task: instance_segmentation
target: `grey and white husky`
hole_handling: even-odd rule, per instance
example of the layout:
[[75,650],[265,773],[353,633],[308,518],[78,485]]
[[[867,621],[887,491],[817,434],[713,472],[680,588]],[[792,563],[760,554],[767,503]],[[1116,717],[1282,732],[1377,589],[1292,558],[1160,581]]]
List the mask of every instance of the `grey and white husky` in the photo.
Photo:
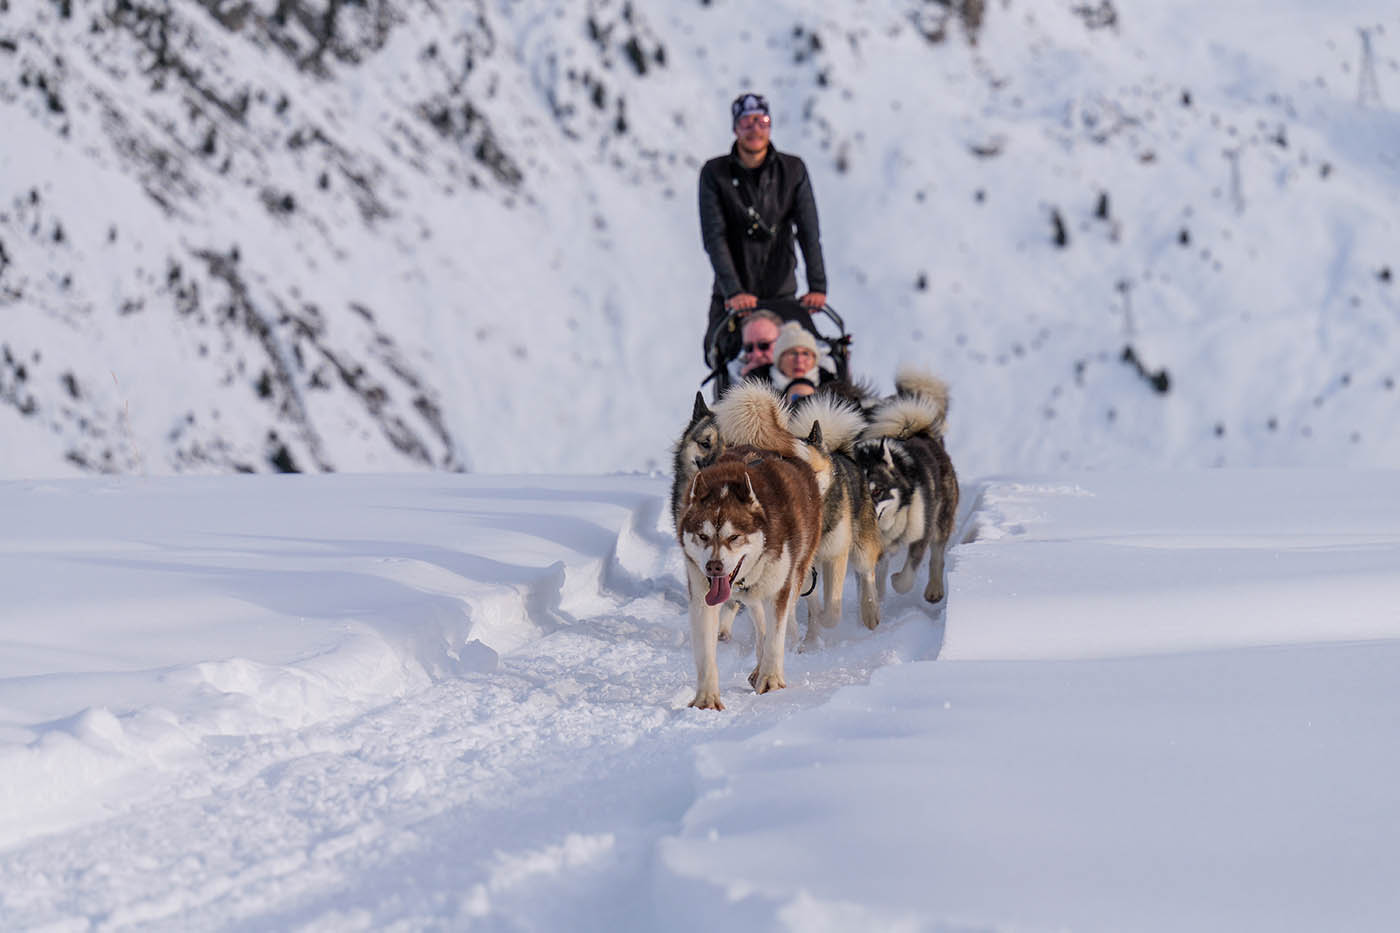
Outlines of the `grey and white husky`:
[[832,478],[823,494],[822,533],[815,561],[823,589],[820,601],[814,592],[807,597],[808,623],[804,647],[815,647],[820,629],[837,626],[842,613],[844,586],[848,565],[856,570],[861,619],[866,628],[875,629],[881,621],[876,568],[881,551],[881,540],[873,502],[861,468],[855,460],[855,445],[867,425],[865,416],[856,403],[821,391],[798,401],[789,425],[794,434],[807,437],[818,424],[822,442],[832,462]]
[[699,470],[711,464],[723,450],[723,443],[713,411],[707,406],[702,392],[697,391],[690,420],[673,448],[673,481],[670,498],[670,505],[674,524],[678,522],[684,493]]

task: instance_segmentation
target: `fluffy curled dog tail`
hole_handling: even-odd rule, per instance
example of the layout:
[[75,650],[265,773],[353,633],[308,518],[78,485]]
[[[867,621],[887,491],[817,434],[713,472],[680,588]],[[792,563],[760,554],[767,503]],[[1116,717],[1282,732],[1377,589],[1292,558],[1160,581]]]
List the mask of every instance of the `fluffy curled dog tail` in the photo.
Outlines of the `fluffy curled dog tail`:
[[902,439],[921,434],[936,438],[944,433],[948,404],[948,387],[942,380],[920,370],[904,367],[896,376],[896,395],[881,405],[871,414],[870,423],[862,436],[867,439],[888,438]]
[[855,443],[860,437],[867,425],[865,415],[855,403],[820,392],[800,400],[791,418],[790,431],[798,437],[809,437],[814,423],[820,423],[823,444],[828,451],[851,454]]
[[932,374],[912,366],[903,366],[896,372],[895,383],[897,396],[906,396],[921,397],[931,400],[940,410],[940,419],[945,419],[948,410],[949,392],[947,384],[942,380]]
[[872,415],[872,419],[862,435],[862,439],[878,439],[883,438],[904,439],[920,434],[925,434],[932,437],[941,437],[944,430],[945,411],[923,396],[897,396],[877,409]]
[[794,453],[797,440],[789,428],[787,412],[781,397],[771,383],[751,378],[731,388],[715,406],[714,413],[721,438],[727,445],[747,445],[788,455]]

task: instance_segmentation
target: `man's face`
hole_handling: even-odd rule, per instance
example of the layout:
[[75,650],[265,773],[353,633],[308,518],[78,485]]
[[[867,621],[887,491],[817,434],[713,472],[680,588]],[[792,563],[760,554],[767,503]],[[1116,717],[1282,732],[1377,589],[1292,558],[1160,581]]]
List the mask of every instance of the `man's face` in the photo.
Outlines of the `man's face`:
[[760,318],[748,321],[741,331],[744,348],[744,359],[746,368],[752,368],[772,363],[773,346],[779,334],[777,326],[771,321]]
[[739,149],[754,154],[763,152],[769,146],[771,130],[771,119],[767,114],[753,113],[743,117],[735,124],[734,131]]

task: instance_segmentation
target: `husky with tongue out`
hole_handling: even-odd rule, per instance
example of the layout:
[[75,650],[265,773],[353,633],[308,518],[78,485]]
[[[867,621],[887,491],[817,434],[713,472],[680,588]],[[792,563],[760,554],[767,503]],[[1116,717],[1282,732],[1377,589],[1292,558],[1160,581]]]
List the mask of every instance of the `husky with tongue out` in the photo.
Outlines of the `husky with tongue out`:
[[[692,645],[697,669],[697,689],[691,707],[721,710],[716,651],[721,606],[733,596],[749,610],[755,627],[757,664],[749,679],[757,694],[785,687],[783,666],[787,627],[793,620],[795,604],[808,577],[821,534],[822,509],[818,477],[829,461],[821,447],[819,423],[805,441],[790,434],[776,396],[773,409],[762,414],[769,427],[769,446],[785,448],[779,451],[748,445],[732,447],[693,477],[682,499],[676,531],[686,559]],[[767,408],[767,398],[754,393],[745,403]]]

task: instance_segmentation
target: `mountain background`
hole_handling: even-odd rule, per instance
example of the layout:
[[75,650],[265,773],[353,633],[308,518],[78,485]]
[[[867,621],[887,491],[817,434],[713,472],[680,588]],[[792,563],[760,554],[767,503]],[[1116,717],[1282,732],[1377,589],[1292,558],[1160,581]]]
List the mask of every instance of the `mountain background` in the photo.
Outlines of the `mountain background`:
[[926,366],[952,385],[949,445],[962,475],[1077,468],[1400,465],[1400,229],[1400,9],[1373,1],[1291,6],[1285,17],[1271,3],[873,0],[836,6],[814,2],[413,2],[409,0],[0,0],[0,477],[252,471],[610,472],[663,470],[703,374],[699,344],[712,275],[699,240],[694,191],[700,163],[729,147],[728,100],[750,88],[770,97],[776,145],[805,157],[816,184],[832,302],[855,337],[852,370],[885,390],[901,362]]

